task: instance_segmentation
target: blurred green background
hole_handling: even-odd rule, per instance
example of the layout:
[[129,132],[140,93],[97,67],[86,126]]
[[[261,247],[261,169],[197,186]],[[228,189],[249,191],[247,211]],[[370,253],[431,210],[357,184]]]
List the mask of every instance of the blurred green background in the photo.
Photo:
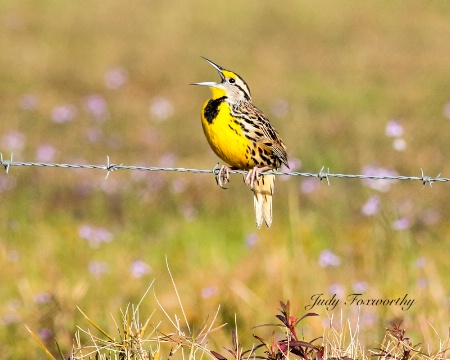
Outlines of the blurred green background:
[[[395,174],[420,176],[420,167],[430,176],[449,175],[450,111],[450,2],[444,1],[373,2],[369,1],[216,1],[4,0],[0,4],[0,150],[7,159],[12,151],[15,161],[104,164],[108,154],[114,164],[212,169],[218,160],[204,139],[198,114],[210,94],[206,89],[188,86],[193,82],[218,80],[218,73],[199,57],[204,56],[242,76],[251,87],[254,103],[265,112],[286,143],[293,170],[317,173],[323,165],[335,173]],[[438,344],[437,335],[446,336],[450,318],[448,184],[438,183],[423,188],[420,182],[371,182],[331,179],[331,187],[315,178],[278,178],[274,200],[274,225],[269,229],[255,229],[252,194],[235,174],[227,191],[218,188],[211,174],[115,171],[105,180],[105,171],[18,167],[0,173],[0,336],[1,358],[45,358],[24,328],[25,323],[54,351],[54,337],[68,354],[76,326],[88,327],[76,306],[111,332],[116,330],[110,314],[120,319],[120,309],[139,301],[154,278],[156,296],[170,314],[181,314],[165,264],[167,258],[190,322],[200,324],[221,305],[218,322],[233,324],[236,313],[242,343],[252,344],[252,333],[264,334],[272,331],[250,327],[272,321],[279,300],[291,300],[294,313],[302,316],[313,294],[345,296],[361,291],[365,298],[398,299],[406,294],[417,302],[406,312],[395,306],[340,306],[328,313],[323,306],[312,309],[321,316],[304,321],[305,339],[321,336],[330,316],[359,321],[362,342],[369,347],[377,344],[390,321],[403,321],[415,343]],[[141,305],[141,318],[148,316],[157,306],[151,290]],[[212,337],[211,349],[219,350],[232,325]],[[164,316],[157,311],[154,322]]]

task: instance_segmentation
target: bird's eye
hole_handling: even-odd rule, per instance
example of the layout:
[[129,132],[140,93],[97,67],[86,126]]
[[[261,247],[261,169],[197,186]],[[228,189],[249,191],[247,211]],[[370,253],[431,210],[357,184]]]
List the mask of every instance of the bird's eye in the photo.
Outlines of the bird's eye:
[[229,83],[234,84],[235,83],[235,79],[231,78],[229,79]]

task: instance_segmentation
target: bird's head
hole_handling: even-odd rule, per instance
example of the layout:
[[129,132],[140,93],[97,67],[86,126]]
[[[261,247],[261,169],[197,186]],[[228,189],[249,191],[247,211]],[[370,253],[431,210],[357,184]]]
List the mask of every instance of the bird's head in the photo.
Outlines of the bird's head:
[[213,95],[213,99],[216,99],[225,96],[232,102],[245,101],[251,101],[251,97],[250,90],[247,84],[240,76],[233,72],[225,69],[206,58],[202,57],[217,70],[221,78],[221,82],[205,82],[193,83],[192,85],[210,86]]

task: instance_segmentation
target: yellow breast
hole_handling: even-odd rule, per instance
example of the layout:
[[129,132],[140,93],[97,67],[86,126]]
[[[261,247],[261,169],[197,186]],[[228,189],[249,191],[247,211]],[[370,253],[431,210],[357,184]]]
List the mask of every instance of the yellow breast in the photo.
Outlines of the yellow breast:
[[233,121],[235,120],[230,113],[229,105],[225,102],[221,102],[217,109],[217,114],[212,120],[205,117],[205,109],[208,105],[208,100],[203,107],[201,115],[203,130],[210,145],[213,150],[220,158],[231,166],[241,169],[248,169],[254,166],[250,156],[250,140],[245,137],[238,122]]

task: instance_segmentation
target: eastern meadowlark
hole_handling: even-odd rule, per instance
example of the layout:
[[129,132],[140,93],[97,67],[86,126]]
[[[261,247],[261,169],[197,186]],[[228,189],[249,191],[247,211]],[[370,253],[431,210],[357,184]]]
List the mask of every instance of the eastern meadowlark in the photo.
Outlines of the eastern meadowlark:
[[[225,69],[205,58],[204,59],[217,70],[221,78],[221,82],[203,82],[192,84],[211,87],[212,93],[212,98],[204,103],[201,113],[202,127],[209,144],[214,152],[233,169],[247,170],[248,174],[244,178],[245,183],[250,186],[254,194],[254,205],[256,217],[256,224],[259,229],[264,221],[269,228],[272,222],[272,197],[274,189],[275,175],[260,175],[261,172],[277,170],[283,162],[288,167],[286,148],[277,131],[273,128],[268,119],[258,108],[253,105],[250,90],[247,84],[240,76],[233,72]],[[217,179],[218,184],[222,187],[229,182],[229,172],[230,168],[224,165],[220,170]]]

